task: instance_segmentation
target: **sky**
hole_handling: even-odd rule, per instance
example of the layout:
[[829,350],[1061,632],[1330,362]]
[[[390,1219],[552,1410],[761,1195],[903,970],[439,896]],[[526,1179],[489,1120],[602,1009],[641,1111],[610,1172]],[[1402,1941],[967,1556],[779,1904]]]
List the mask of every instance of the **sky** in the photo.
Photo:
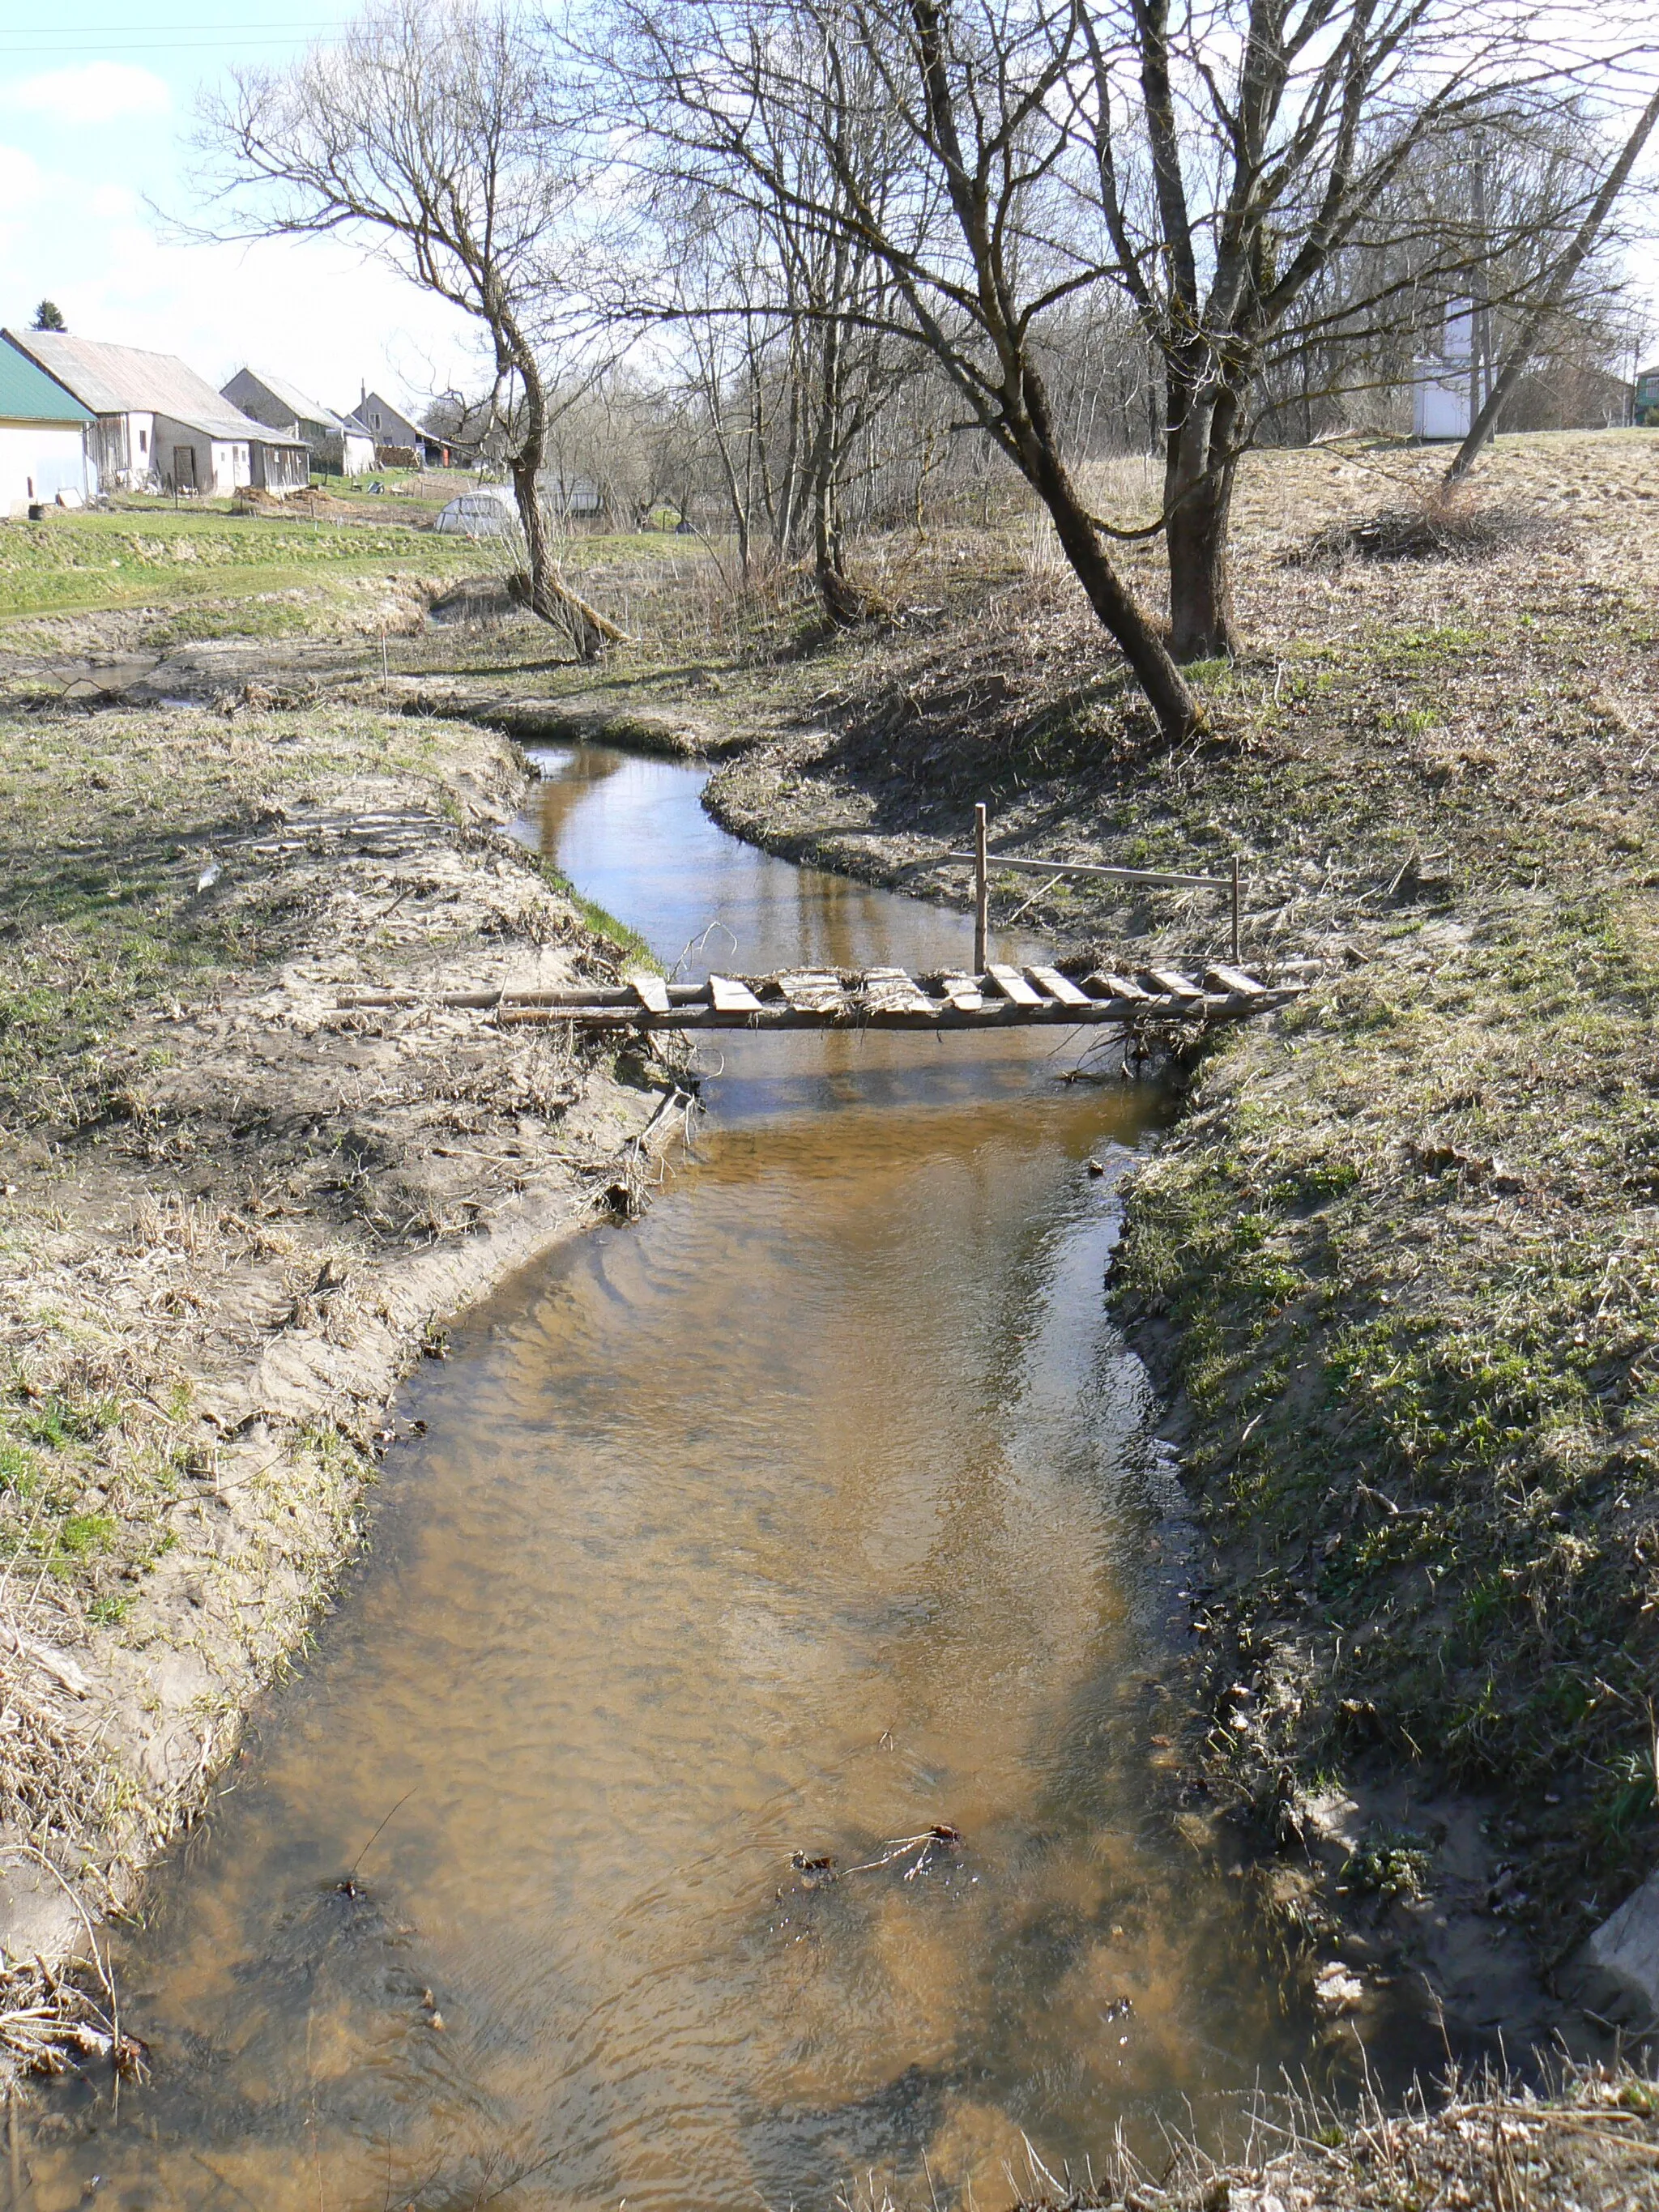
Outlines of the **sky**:
[[[0,8],[0,325],[27,325],[43,297],[56,301],[73,333],[178,354],[218,386],[245,364],[278,376],[330,407],[353,405],[364,382],[417,412],[434,392],[480,383],[478,356],[468,322],[346,241],[306,239],[232,246],[190,244],[169,235],[164,217],[198,217],[185,143],[199,89],[239,64],[281,64],[338,27],[353,11],[353,0],[4,0]],[[1647,240],[1637,258],[1638,289],[1650,300],[1646,353],[1659,351],[1659,248]]]
[[307,239],[222,247],[170,240],[161,216],[194,216],[185,145],[198,88],[239,64],[281,64],[350,15],[350,0],[6,0],[0,7],[0,325],[27,326],[43,297],[57,302],[72,333],[177,354],[217,386],[250,363],[336,409],[356,404],[362,383],[417,410],[435,392],[477,382],[477,358],[466,320],[343,241]]

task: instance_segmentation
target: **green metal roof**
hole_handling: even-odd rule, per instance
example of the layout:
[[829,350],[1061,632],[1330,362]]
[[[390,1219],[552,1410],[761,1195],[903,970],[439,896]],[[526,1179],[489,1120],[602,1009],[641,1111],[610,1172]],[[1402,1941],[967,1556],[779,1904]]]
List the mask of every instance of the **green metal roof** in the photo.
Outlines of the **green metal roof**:
[[94,420],[92,411],[9,343],[0,343],[0,419],[82,423]]

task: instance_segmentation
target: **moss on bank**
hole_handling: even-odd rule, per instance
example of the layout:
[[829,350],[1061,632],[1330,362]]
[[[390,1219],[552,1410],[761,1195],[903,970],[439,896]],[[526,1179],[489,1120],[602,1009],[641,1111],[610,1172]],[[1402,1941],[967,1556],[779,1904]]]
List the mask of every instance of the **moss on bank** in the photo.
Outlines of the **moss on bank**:
[[1295,1821],[1296,1795],[1376,1747],[1523,1807],[1529,1871],[1499,1903],[1552,1953],[1609,1908],[1650,1861],[1656,1839],[1650,1707],[1659,1607],[1659,1027],[1655,893],[1608,886],[1558,901],[1496,899],[1463,928],[1405,926],[1276,1026],[1238,1037],[1207,1066],[1162,1157],[1137,1179],[1115,1280],[1118,1309],[1131,1323],[1158,1320],[1164,1378],[1182,1394],[1186,1466],[1234,1563],[1208,1632],[1261,1667],[1281,1644],[1315,1647],[1294,1687],[1257,1699],[1258,1726],[1224,1736],[1231,1780],[1278,1832]]

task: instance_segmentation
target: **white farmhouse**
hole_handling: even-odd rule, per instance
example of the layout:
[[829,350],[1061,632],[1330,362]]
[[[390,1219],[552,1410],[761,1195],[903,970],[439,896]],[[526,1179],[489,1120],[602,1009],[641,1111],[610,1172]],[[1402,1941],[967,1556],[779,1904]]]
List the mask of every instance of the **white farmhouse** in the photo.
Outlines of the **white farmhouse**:
[[31,507],[62,500],[77,505],[84,501],[88,487],[84,437],[94,419],[89,410],[33,362],[10,347],[0,345],[0,515],[21,515]]
[[177,357],[56,332],[5,331],[4,338],[62,385],[97,417],[87,437],[90,489],[158,491],[224,496],[250,484],[279,493],[304,487],[309,482],[309,456],[303,442],[249,420]]

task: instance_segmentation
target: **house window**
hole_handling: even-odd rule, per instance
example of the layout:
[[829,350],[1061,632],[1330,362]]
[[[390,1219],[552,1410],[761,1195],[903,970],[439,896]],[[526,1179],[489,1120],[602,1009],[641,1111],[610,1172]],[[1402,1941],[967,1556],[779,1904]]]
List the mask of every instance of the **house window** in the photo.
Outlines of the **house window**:
[[141,455],[147,453],[148,448],[148,434],[146,430],[140,428],[138,434],[138,449]]
[[381,426],[381,418],[380,414],[377,410],[371,416],[371,422],[373,428],[379,429]]

